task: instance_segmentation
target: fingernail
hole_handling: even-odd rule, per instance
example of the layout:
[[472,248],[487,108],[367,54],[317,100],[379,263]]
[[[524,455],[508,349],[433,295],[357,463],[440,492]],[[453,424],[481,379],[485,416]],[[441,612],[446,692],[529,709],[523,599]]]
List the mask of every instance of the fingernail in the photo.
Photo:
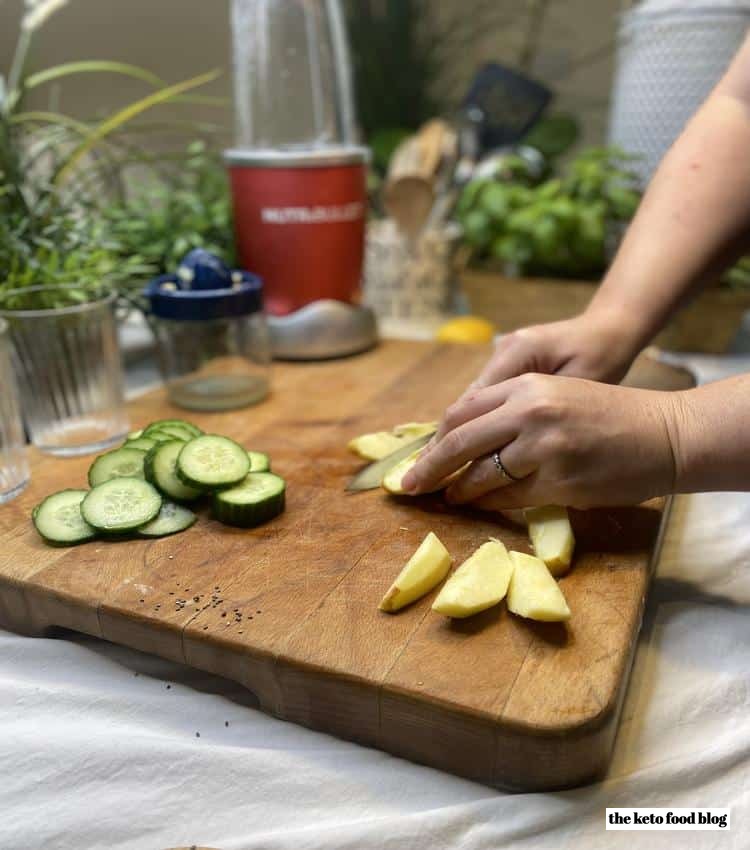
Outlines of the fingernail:
[[418,482],[416,476],[413,471],[409,471],[406,475],[402,480],[401,485],[403,489],[407,492],[411,492],[417,489]]

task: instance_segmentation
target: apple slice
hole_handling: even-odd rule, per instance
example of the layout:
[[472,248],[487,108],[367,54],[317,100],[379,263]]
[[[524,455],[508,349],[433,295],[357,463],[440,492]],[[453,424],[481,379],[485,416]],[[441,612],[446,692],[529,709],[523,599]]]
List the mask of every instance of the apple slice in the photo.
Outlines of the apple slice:
[[372,461],[380,460],[408,443],[413,441],[424,435],[436,432],[438,422],[408,422],[396,426],[390,431],[382,431],[363,434],[356,437],[347,444],[347,448],[364,459]]
[[445,547],[434,533],[430,532],[426,537],[401,571],[379,604],[380,610],[392,613],[419,599],[442,581],[452,565],[452,558]]
[[[388,492],[394,495],[406,495],[401,483],[406,474],[417,462],[424,448],[422,448],[409,455],[390,469],[383,478],[382,487]],[[430,490],[424,492],[437,492],[446,488],[465,471],[469,464],[468,462],[461,468],[442,480]]]
[[376,461],[382,459],[405,445],[407,441],[403,438],[386,431],[362,434],[348,442],[347,448],[365,460]]
[[418,449],[396,464],[387,472],[383,478],[382,485],[385,490],[390,493],[396,495],[404,495],[405,492],[402,486],[402,480],[410,469],[416,464],[423,450],[424,449]]
[[436,432],[438,427],[438,421],[431,422],[410,422],[397,425],[392,429],[392,434],[398,437],[403,437],[409,440],[415,440],[424,435]]
[[497,604],[505,597],[514,568],[505,546],[498,540],[492,539],[479,547],[451,576],[443,587],[432,605],[432,609],[438,613],[455,618],[464,618],[480,612]]
[[528,528],[529,535],[537,557],[544,561],[553,576],[559,576],[568,571],[571,563],[575,540],[566,507],[552,506],[527,508],[524,513]]
[[520,616],[541,621],[563,621],[569,619],[571,613],[563,594],[557,583],[542,560],[536,557],[511,550],[510,557],[514,567],[507,595],[507,603],[509,610]]

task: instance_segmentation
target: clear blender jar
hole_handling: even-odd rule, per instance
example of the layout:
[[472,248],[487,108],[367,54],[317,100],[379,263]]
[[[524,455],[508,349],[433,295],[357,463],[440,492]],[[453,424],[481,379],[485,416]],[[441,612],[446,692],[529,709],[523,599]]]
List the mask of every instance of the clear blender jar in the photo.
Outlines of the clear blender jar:
[[343,14],[338,0],[232,0],[231,13],[235,111],[235,145],[239,150],[253,151],[309,153],[322,148],[356,148],[356,126],[350,62]]
[[275,356],[305,359],[349,354],[370,347],[375,341],[375,323],[370,310],[359,305],[367,209],[367,148],[357,146],[350,64],[342,11],[338,0],[232,0],[232,16],[235,108],[235,147],[225,152],[230,177],[238,255],[242,266],[262,276]]

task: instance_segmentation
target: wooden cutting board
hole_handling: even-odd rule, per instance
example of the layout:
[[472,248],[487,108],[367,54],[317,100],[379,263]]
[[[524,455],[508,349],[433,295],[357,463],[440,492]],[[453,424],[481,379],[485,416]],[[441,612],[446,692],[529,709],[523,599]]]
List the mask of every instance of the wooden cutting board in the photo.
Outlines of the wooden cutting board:
[[[545,789],[580,784],[604,773],[611,752],[664,512],[662,501],[635,508],[587,511],[573,516],[578,544],[574,570],[560,581],[573,613],[569,624],[536,624],[510,615],[503,605],[455,624],[429,611],[433,594],[394,616],[378,611],[378,600],[427,532],[434,529],[459,564],[491,534],[511,548],[530,551],[525,533],[494,516],[447,508],[438,497],[399,501],[378,490],[348,495],[343,487],[362,464],[344,448],[351,436],[404,421],[435,419],[475,375],[489,353],[481,347],[391,342],[357,358],[321,363],[276,366],[273,397],[262,405],[237,412],[191,416],[206,431],[226,433],[247,446],[272,454],[273,468],[288,480],[288,506],[282,517],[253,531],[230,529],[204,516],[186,533],[155,541],[93,542],[74,548],[52,548],[41,542],[28,519],[31,507],[57,488],[84,486],[91,457],[65,460],[33,454],[31,484],[20,498],[0,508],[0,624],[23,633],[39,634],[52,627],[69,628],[179,661],[238,681],[254,692],[262,709],[277,716],[490,784],[521,789]],[[184,415],[158,391],[130,405],[133,428],[158,418]],[[648,364],[642,373],[650,386],[686,385],[690,379],[659,364]]]

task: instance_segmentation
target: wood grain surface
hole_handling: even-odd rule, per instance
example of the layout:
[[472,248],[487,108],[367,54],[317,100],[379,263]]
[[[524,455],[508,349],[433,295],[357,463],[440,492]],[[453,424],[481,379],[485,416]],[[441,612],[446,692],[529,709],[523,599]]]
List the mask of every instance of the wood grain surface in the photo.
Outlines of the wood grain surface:
[[[508,547],[530,552],[526,533],[497,516],[447,507],[438,496],[398,500],[378,490],[349,495],[343,487],[362,464],[344,448],[353,435],[406,421],[436,418],[474,376],[489,353],[483,347],[391,342],[359,357],[323,363],[276,366],[273,397],[262,405],[237,412],[188,416],[208,432],[224,433],[272,457],[273,468],[288,480],[287,510],[281,517],[255,530],[230,529],[215,522],[205,512],[188,532],[159,540],[95,541],[75,548],[53,548],[41,542],[28,518],[33,505],[58,488],[84,486],[91,457],[65,460],[33,454],[31,484],[20,497],[0,509],[0,624],[20,632],[39,635],[52,627],[69,628],[181,662],[236,680],[254,692],[263,711],[492,785],[521,789],[547,789],[581,784],[603,774],[609,761],[664,512],[663,503],[573,514],[578,545],[574,569],[560,581],[573,613],[568,625],[534,623],[514,617],[502,605],[464,621],[452,622],[430,612],[433,593],[394,616],[377,610],[380,597],[428,531],[435,531],[459,564],[490,535],[500,537]],[[159,390],[130,405],[133,428],[158,418],[184,415]],[[672,387],[686,380],[660,364],[645,364],[640,371],[648,386]]]

